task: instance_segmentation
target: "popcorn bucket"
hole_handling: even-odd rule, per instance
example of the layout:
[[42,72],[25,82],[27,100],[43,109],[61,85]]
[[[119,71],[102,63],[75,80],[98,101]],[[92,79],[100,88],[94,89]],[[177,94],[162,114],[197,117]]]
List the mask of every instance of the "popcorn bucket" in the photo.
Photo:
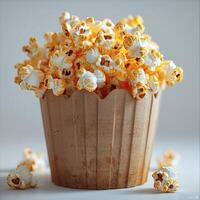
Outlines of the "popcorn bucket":
[[101,99],[94,93],[90,93],[86,91],[77,91],[70,97],[63,95],[58,97],[53,95],[52,91],[47,91],[44,96],[40,101],[48,153],[51,171],[52,180],[56,185],[73,188],[98,189],[123,188],[137,186],[146,182],[149,169],[153,141],[159,103],[159,95],[156,97],[149,92],[143,100],[136,100],[125,90],[115,89],[105,98]]

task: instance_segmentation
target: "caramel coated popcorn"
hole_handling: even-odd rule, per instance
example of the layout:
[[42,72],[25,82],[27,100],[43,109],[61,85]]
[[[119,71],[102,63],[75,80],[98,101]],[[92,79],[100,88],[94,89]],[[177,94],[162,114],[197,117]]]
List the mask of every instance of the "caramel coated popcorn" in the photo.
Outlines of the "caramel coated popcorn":
[[81,19],[67,12],[63,12],[59,19],[61,27],[61,32],[48,32],[44,34],[45,44],[41,46],[35,37],[31,37],[28,44],[23,47],[23,51],[27,54],[28,59],[16,65],[17,74],[14,81],[23,89],[33,91],[37,97],[41,98],[47,89],[52,90],[54,95],[59,96],[65,94],[69,96],[76,90],[86,90],[90,92],[96,92],[102,99],[111,91],[116,88],[128,90],[134,98],[143,99],[149,90],[156,95],[165,85],[169,86],[173,86],[183,79],[183,70],[175,65],[173,61],[166,60],[159,50],[158,45],[152,40],[150,36],[144,33],[145,28],[143,23],[143,19],[139,16],[129,16],[120,20],[115,24],[109,19],[105,19],[97,22],[92,16],[85,19]]
[[155,171],[152,175],[152,176],[154,180],[154,188],[159,191],[162,192],[174,192],[178,191],[179,187],[179,183],[178,181],[176,172],[174,168],[172,167],[163,167]]

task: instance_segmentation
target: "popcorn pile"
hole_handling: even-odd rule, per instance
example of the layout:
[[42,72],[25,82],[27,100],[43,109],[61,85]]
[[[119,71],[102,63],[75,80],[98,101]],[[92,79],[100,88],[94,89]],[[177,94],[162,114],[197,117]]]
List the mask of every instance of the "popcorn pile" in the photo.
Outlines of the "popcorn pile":
[[172,167],[163,167],[155,171],[152,175],[152,176],[154,180],[154,188],[159,191],[162,192],[176,192],[179,188],[179,183],[178,181],[176,172],[174,168]]
[[155,96],[165,85],[172,86],[181,81],[183,77],[183,70],[175,65],[173,61],[165,60],[163,56],[160,52],[157,44],[151,40],[150,36],[144,33],[144,27],[142,18],[138,16],[132,17],[124,18],[115,24],[109,19],[105,19],[101,21],[96,21],[91,17],[82,20],[75,16],[71,16],[68,12],[64,12],[60,17],[60,23],[62,28],[62,32],[47,32],[44,36],[45,42],[44,46],[40,46],[36,38],[31,36],[28,45],[23,46],[23,51],[27,53],[28,59],[15,65],[17,71],[17,75],[14,80],[23,89],[34,91],[37,97],[42,97],[46,90],[51,89],[54,95],[58,96],[64,94],[70,96],[76,90],[80,90],[84,89],[90,92],[96,92],[102,99],[111,91],[116,88],[128,90],[132,94],[134,98],[141,99],[146,95],[147,91],[151,91]]

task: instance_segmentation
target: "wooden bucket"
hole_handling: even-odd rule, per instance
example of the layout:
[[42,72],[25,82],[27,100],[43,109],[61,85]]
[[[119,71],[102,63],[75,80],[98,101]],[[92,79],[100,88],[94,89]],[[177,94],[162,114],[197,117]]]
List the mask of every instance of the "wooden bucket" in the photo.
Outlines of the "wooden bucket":
[[105,99],[101,99],[94,93],[90,93],[86,91],[77,91],[70,97],[63,95],[58,97],[53,95],[52,91],[47,91],[44,97],[40,101],[46,141],[51,172],[52,180],[56,185],[74,188],[98,189],[121,188],[131,187],[145,183],[147,179],[149,168],[152,149],[152,145],[154,138],[154,133],[159,105],[159,94],[156,98],[149,92],[143,100],[136,100],[125,90],[115,89]]

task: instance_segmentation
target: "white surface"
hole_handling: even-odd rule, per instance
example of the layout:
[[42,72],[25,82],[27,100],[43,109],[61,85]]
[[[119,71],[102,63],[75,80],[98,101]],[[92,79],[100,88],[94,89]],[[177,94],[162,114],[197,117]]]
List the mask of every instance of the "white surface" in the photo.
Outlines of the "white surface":
[[[195,200],[199,199],[199,144],[197,140],[192,139],[183,140],[176,138],[171,139],[167,138],[160,140],[158,135],[154,148],[151,167],[151,171],[149,174],[149,178],[146,184],[134,188],[124,189],[102,190],[79,190],[61,187],[55,185],[51,183],[49,171],[37,175],[39,186],[35,189],[30,189],[23,191],[15,190],[11,189],[6,185],[5,178],[8,173],[8,167],[10,168],[12,163],[17,163],[23,149],[28,143],[31,144],[31,142],[35,150],[41,149],[41,147],[44,147],[44,141],[38,141],[32,140],[15,144],[11,142],[9,146],[14,148],[8,148],[9,145],[4,144],[2,154],[5,155],[3,164],[4,168],[0,167],[0,200],[11,200],[17,198],[21,200],[37,200],[35,199],[44,200],[76,199],[89,200],[93,200],[97,199],[100,200],[104,199],[127,200],[137,199],[141,200],[145,199],[160,200]],[[153,189],[153,184],[151,176],[152,170],[155,169],[156,163],[156,157],[169,147],[173,148],[175,150],[181,155],[181,159],[179,163],[178,168],[180,183],[180,191],[176,193],[159,193]],[[21,146],[21,151],[19,150]],[[11,166],[14,167],[15,165]]]

